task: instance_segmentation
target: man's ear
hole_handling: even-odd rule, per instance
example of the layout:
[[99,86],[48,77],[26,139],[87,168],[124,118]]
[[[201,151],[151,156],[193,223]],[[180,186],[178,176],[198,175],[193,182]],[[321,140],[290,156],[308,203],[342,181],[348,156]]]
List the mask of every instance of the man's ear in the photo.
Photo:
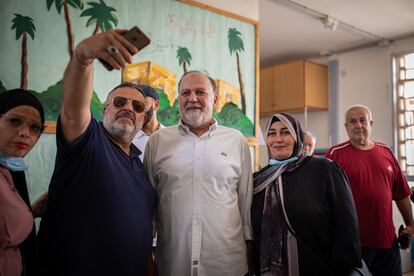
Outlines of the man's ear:
[[143,125],[145,125],[148,121],[148,117],[146,113],[144,115]]
[[213,107],[217,107],[216,106],[218,99],[218,93],[214,93],[214,98]]
[[154,102],[154,110],[158,110],[158,109],[160,105],[160,100],[158,99],[157,98]]

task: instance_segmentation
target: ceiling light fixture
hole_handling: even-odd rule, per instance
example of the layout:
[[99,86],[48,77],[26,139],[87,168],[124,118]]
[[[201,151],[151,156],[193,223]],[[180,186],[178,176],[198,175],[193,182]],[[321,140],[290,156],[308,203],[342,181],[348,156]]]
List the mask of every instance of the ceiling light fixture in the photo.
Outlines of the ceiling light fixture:
[[383,39],[378,40],[377,43],[378,46],[383,47],[389,46],[392,42],[391,40],[383,38]]
[[384,37],[375,34],[369,31],[364,30],[340,20],[330,15],[326,14],[314,9],[308,7],[302,4],[296,2],[292,0],[272,0],[272,1],[299,11],[308,16],[316,19],[321,21],[326,28],[330,30],[335,31],[338,26],[342,29],[346,29],[353,32],[358,33],[373,40],[373,42],[380,46],[387,46],[386,44],[382,44],[383,41],[387,41],[392,44],[392,41]]
[[321,51],[320,54],[322,56],[330,56],[334,54],[332,50],[324,50],[326,51]]
[[339,23],[338,19],[335,18],[331,16],[327,15],[323,17],[322,18],[322,22],[325,28],[331,31],[335,31]]

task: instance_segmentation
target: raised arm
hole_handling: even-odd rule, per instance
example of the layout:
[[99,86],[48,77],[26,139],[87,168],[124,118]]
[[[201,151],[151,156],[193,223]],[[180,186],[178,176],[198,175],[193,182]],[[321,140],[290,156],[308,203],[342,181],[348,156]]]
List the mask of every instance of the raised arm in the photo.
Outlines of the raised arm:
[[[93,88],[93,60],[99,58],[103,59],[107,62],[115,69],[119,70],[132,61],[132,55],[139,51],[121,35],[127,30],[112,30],[89,37],[78,44],[72,57],[66,69],[63,80],[63,98],[60,119],[63,134],[66,142],[71,143],[81,135],[86,130],[91,118],[90,105]],[[111,53],[108,50],[109,46],[116,50]]]

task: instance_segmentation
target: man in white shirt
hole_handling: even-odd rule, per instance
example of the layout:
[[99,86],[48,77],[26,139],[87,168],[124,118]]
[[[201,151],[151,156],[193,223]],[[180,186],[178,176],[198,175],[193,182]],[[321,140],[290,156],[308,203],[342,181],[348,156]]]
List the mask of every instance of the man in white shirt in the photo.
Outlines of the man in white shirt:
[[181,121],[177,125],[160,129],[151,136],[148,142],[144,159],[144,163],[147,173],[159,196],[156,220],[158,239],[155,255],[156,262],[160,276],[212,275],[240,276],[248,273],[247,245],[251,239],[250,209],[252,197],[252,174],[249,148],[245,138],[239,131],[218,125],[212,114],[213,108],[217,101],[216,82],[203,72],[191,71],[183,76],[178,84]]
[[143,161],[146,145],[151,134],[163,126],[158,122],[157,117],[157,111],[160,105],[159,95],[156,90],[152,87],[148,85],[137,85],[143,91],[145,96],[146,114],[147,115],[146,120],[141,130],[137,133],[132,142],[141,152],[139,158]]

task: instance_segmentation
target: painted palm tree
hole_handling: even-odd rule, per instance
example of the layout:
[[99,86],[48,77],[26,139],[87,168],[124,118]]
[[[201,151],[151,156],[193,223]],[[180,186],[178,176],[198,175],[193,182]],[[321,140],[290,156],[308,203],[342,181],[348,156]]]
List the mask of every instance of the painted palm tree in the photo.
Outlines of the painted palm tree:
[[246,100],[244,88],[244,83],[240,66],[240,61],[239,52],[244,51],[244,46],[243,41],[241,37],[241,33],[235,28],[229,28],[228,31],[228,42],[230,53],[231,56],[234,51],[236,53],[237,67],[239,83],[240,87],[241,101],[242,110],[246,115]]
[[67,28],[68,44],[68,49],[70,57],[72,57],[74,52],[74,37],[70,15],[69,5],[73,7],[74,8],[80,9],[82,10],[84,5],[82,0],[47,0],[47,8],[49,11],[53,3],[55,3],[55,6],[58,13],[61,14],[62,6],[64,10],[64,16]]
[[20,88],[27,90],[28,88],[28,70],[29,68],[27,60],[27,38],[29,34],[33,41],[36,29],[32,18],[27,16],[23,16],[19,14],[15,14],[15,16],[12,20],[12,29],[16,29],[16,41],[22,37],[21,50],[21,77]]
[[180,67],[181,65],[183,66],[184,74],[186,74],[188,70],[187,69],[187,64],[190,65],[190,60],[191,62],[192,57],[189,51],[186,47],[178,47],[177,53],[177,57],[179,62]]
[[80,16],[82,17],[90,16],[85,26],[89,27],[91,24],[95,23],[95,28],[93,34],[97,34],[100,30],[105,31],[113,28],[117,26],[118,22],[117,17],[112,13],[117,10],[114,8],[106,5],[106,3],[102,0],[99,2],[88,2],[87,4],[91,6],[91,7],[83,11]]

